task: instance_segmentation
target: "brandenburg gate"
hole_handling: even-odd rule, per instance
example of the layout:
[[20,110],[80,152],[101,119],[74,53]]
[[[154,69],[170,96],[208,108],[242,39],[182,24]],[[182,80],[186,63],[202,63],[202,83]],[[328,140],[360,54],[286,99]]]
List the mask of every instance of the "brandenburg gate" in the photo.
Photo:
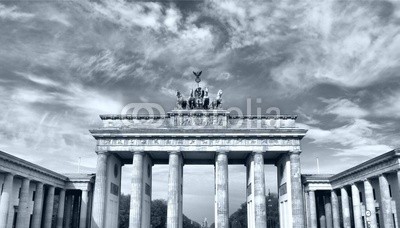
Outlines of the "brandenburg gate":
[[271,164],[277,166],[280,209],[280,227],[304,227],[305,222],[300,165],[300,140],[305,136],[306,130],[297,128],[295,124],[296,116],[288,115],[268,115],[246,116],[232,115],[230,111],[221,108],[221,90],[218,94],[217,99],[211,102],[206,100],[208,96],[208,89],[203,90],[199,87],[191,95],[188,100],[183,100],[182,95],[178,92],[177,108],[163,115],[101,115],[102,127],[90,131],[96,140],[97,165],[91,224],[91,228],[102,228],[117,227],[121,181],[121,167],[125,164],[133,164],[132,171],[131,198],[129,224],[129,228],[150,228],[150,210],[152,186],[152,166],[158,164],[169,164],[167,228],[183,228],[182,209],[183,169],[185,164],[213,164],[215,168],[215,228],[229,228],[228,164],[242,164],[246,166],[248,228],[267,228],[264,165]]

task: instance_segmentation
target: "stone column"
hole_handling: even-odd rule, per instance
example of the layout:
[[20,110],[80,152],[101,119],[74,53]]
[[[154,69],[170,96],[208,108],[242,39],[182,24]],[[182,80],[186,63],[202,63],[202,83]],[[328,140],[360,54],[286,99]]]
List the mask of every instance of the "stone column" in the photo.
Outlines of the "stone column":
[[52,220],[54,203],[54,199],[55,187],[53,186],[49,186],[46,199],[46,204],[44,218],[44,228],[51,228],[52,226]]
[[95,184],[93,204],[92,215],[92,219],[91,228],[104,228],[105,208],[106,185],[107,181],[106,182],[107,176],[107,166],[108,154],[105,152],[97,152],[97,162],[96,173]]
[[180,190],[181,186],[180,179],[180,170],[182,166],[180,154],[179,152],[170,152],[169,157],[169,176],[168,191],[167,224],[167,228],[178,228],[182,227],[180,219],[180,213],[183,213],[180,210]]
[[7,224],[7,222],[8,214],[11,202],[11,198],[13,190],[13,185],[14,175],[10,173],[7,173],[5,177],[4,185],[0,200],[0,228],[6,228]]
[[356,184],[354,182],[351,186],[352,196],[353,210],[354,222],[355,228],[363,228],[364,224],[363,223],[361,212],[361,206],[360,199],[359,190]]
[[24,228],[29,227],[30,218],[29,205],[29,194],[30,180],[26,178],[23,178],[21,188],[19,203],[18,210],[18,214],[16,224],[16,228]]
[[215,228],[229,228],[229,207],[228,184],[228,157],[226,152],[217,152],[215,164],[215,221]]
[[88,202],[88,190],[82,190],[81,200],[80,213],[80,223],[79,228],[86,228],[87,226],[87,220]]
[[63,228],[64,215],[65,205],[65,189],[60,189],[59,200],[59,205],[57,215],[57,222],[56,227],[59,228]]
[[398,170],[397,173],[398,186],[400,190],[400,170]]
[[259,228],[266,227],[266,204],[265,187],[264,164],[263,152],[256,152],[254,154],[253,152],[254,160],[254,204],[255,210],[254,214],[255,220],[255,228]]
[[389,191],[389,184],[385,175],[384,174],[379,176],[380,195],[381,199],[381,211],[383,219],[382,223],[384,226],[384,228],[392,228],[394,227],[392,215],[391,204],[391,199]]
[[[306,226],[307,228],[311,227],[310,218],[310,206],[309,191],[307,191],[306,193],[305,191],[304,198],[305,205],[306,215]],[[267,220],[268,222],[268,219]]]
[[340,217],[339,204],[337,195],[335,191],[336,190],[331,190],[331,198],[332,208],[332,212],[333,228],[340,228]]
[[69,194],[68,193],[66,197],[65,214],[65,228],[71,228],[72,216],[72,209],[73,199],[73,195]]
[[143,180],[144,152],[134,152],[133,159],[132,181],[132,185],[130,207],[129,228],[141,228],[142,214],[142,210],[143,204],[142,206],[143,188]]
[[342,208],[343,226],[345,228],[350,228],[351,226],[350,210],[349,207],[349,199],[348,194],[345,188],[343,186],[341,189],[341,194]]
[[326,228],[332,228],[333,226],[332,212],[332,208],[331,201],[329,196],[324,196],[324,200],[325,204],[324,206],[325,210],[326,222]]
[[301,178],[300,157],[300,151],[292,151],[290,154],[290,164],[291,182],[292,204],[292,206],[293,228],[304,228],[305,221],[304,216],[304,215],[303,192]]
[[370,228],[378,228],[376,216],[375,202],[373,194],[373,188],[371,183],[370,180],[366,179],[365,181],[364,179],[364,192],[366,201],[365,204],[366,208],[366,212],[370,211],[370,216],[367,216],[366,214],[366,220],[368,224],[369,221]]
[[44,187],[43,183],[39,182],[37,183],[36,184],[36,191],[34,201],[34,205],[32,223],[32,228],[41,228],[42,216],[43,211],[44,193]]
[[310,212],[310,228],[317,228],[317,215],[316,202],[315,191],[309,191]]

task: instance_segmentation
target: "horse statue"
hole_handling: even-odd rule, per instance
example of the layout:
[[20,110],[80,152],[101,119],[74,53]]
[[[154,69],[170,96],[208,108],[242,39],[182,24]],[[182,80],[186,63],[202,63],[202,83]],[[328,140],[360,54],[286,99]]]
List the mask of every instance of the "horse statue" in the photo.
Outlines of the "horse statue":
[[177,103],[176,108],[179,109],[186,109],[187,105],[187,102],[183,96],[180,91],[177,91]]
[[210,102],[208,88],[206,87],[204,91],[203,104],[203,109],[207,109],[205,110],[209,109]]
[[190,97],[188,101],[189,107],[190,109],[194,109],[196,106],[196,100],[194,96],[194,92],[192,88],[190,95]]
[[217,94],[217,96],[215,100],[213,101],[212,102],[211,107],[212,105],[212,109],[221,109],[222,103],[222,94],[223,94],[222,90],[219,90]]
[[198,88],[194,90],[195,104],[196,108],[201,108],[203,105],[204,89],[203,91],[201,87],[198,87]]

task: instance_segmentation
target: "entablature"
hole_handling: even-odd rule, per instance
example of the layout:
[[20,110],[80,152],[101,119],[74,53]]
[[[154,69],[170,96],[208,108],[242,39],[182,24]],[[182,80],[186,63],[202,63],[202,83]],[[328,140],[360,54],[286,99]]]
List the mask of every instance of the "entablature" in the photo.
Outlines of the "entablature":
[[64,188],[67,177],[29,162],[8,154],[0,151],[0,172],[5,172],[30,179],[33,181],[37,181],[60,188]]

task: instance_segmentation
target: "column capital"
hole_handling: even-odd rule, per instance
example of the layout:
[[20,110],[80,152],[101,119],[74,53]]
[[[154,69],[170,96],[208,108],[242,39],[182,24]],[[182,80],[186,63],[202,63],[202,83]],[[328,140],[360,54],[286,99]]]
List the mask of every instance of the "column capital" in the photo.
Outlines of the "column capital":
[[363,181],[361,182],[371,181],[367,178],[365,178],[361,180]]
[[167,152],[170,154],[179,154],[177,155],[181,154],[181,151],[180,150],[172,150]]
[[252,151],[252,154],[262,154],[266,151],[262,150],[256,150]]
[[142,150],[138,150],[130,149],[130,152],[134,154],[143,154],[146,153]]
[[5,173],[6,176],[10,176],[15,177],[13,176],[17,175],[11,172],[9,172]]
[[335,192],[335,194],[338,189],[333,188],[329,191],[331,192]]
[[225,150],[221,149],[222,150],[216,150],[216,153],[219,154],[228,154],[229,152],[229,150]]
[[55,189],[55,186],[51,185],[47,185],[49,189]]
[[377,177],[386,177],[387,176],[386,173],[382,173],[377,175],[379,176]]
[[300,150],[291,150],[293,151],[289,151],[289,155],[300,155],[302,151]]
[[30,181],[31,181],[31,178],[23,176],[22,177],[21,179],[24,181],[24,180],[27,181],[25,180]]
[[44,183],[40,182],[41,181],[37,181],[33,184],[36,184],[36,190],[39,186],[39,188],[44,188]]
[[106,150],[96,149],[95,152],[97,155],[109,155],[108,150]]

